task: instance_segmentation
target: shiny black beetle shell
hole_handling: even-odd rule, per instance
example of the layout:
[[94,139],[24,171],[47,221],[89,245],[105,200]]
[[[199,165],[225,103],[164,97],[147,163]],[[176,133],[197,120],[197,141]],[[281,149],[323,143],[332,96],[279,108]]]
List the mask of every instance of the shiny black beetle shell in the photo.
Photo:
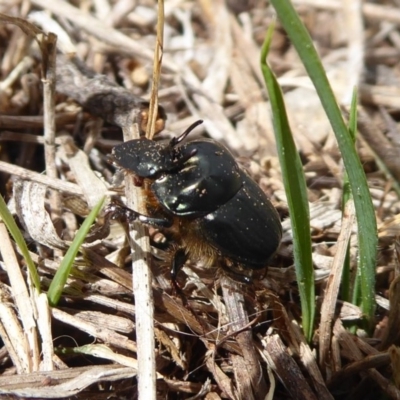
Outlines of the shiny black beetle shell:
[[238,166],[229,152],[225,148],[210,140],[197,140],[181,146],[182,155],[191,154],[196,151],[176,173],[165,173],[153,183],[151,188],[159,201],[170,212],[178,216],[199,216],[214,211],[234,197],[243,184]]
[[272,255],[277,251],[282,235],[282,229],[280,219],[276,210],[259,186],[246,173],[240,172],[243,184],[234,197],[213,212],[207,215],[199,221],[202,231],[207,233],[207,240],[221,251],[223,255],[247,268],[256,269],[264,268]]
[[268,261],[278,248],[282,234],[281,222],[278,213],[256,182],[240,169],[231,153],[224,147],[215,141],[206,139],[190,141],[178,146],[187,133],[165,144],[144,138],[129,141],[117,146],[113,150],[113,159],[117,165],[141,178],[147,178],[151,180],[150,188],[167,215],[189,221],[195,231],[202,236],[202,241],[207,243],[223,257],[246,268],[257,269],[265,267]]

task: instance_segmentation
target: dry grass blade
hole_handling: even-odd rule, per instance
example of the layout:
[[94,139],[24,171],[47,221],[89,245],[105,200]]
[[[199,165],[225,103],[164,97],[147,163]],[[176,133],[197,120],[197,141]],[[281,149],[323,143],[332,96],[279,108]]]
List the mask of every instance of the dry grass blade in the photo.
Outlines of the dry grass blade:
[[16,181],[13,190],[16,206],[15,206],[17,215],[32,239],[43,245],[59,249],[67,249],[67,244],[59,236],[57,233],[52,220],[47,212],[45,207],[46,199],[45,199],[47,187],[43,185],[31,182],[23,181]]
[[[29,372],[38,371],[40,362],[38,342],[38,334],[36,320],[37,310],[32,307],[35,303],[31,296],[34,293],[28,288],[19,265],[15,251],[10,239],[8,232],[3,222],[0,222],[0,234],[1,240],[0,251],[7,269],[7,273],[10,283],[10,293],[16,304],[21,323],[17,320],[16,316],[13,318],[8,318],[4,313],[15,313],[9,306],[3,304],[2,309],[3,313],[1,318],[4,328],[9,327],[7,334],[10,342],[17,341],[12,343],[15,351],[21,355],[20,360],[21,360],[22,372]],[[14,324],[10,325],[8,324],[14,320]]]
[[7,395],[16,395],[20,397],[49,398],[55,398],[56,395],[59,398],[74,396],[90,385],[104,381],[114,381],[129,378],[136,375],[136,370],[129,367],[125,367],[109,365],[110,366],[95,366],[75,368],[70,368],[65,370],[49,372],[40,372],[26,376],[4,377],[0,378],[0,394]]
[[111,330],[107,328],[99,329],[98,325],[85,321],[78,317],[73,316],[67,313],[53,307],[52,312],[52,316],[56,319],[66,324],[77,327],[81,330],[101,339],[105,342],[113,345],[117,347],[129,350],[134,352],[137,350],[135,342],[126,338],[126,337]]
[[155,48],[153,58],[153,74],[151,91],[148,123],[146,131],[146,138],[152,139],[156,133],[156,128],[158,109],[158,93],[162,63],[163,54],[164,32],[164,1],[160,0],[158,3],[157,11],[157,32]]
[[[245,302],[239,285],[224,276],[221,281],[222,290],[230,325],[230,329],[235,336],[242,353],[242,357],[232,357],[233,364],[236,375],[236,379],[240,398],[252,398],[257,399],[265,397],[260,393],[265,393],[267,388],[266,384],[262,376],[262,373],[255,346],[253,342],[248,315],[244,306]],[[252,366],[245,369],[244,366]]]
[[317,398],[307,383],[302,374],[300,369],[288,352],[278,335],[274,334],[265,338],[265,355],[268,361],[269,366],[277,375],[293,398],[301,400],[316,400]]
[[[42,52],[43,61],[42,62],[42,70],[44,117],[45,161],[47,175],[52,178],[57,178],[56,157],[56,150],[55,139],[56,135],[55,112],[56,63],[57,41],[57,36],[52,33],[43,36],[42,41],[41,48],[46,50]],[[52,215],[53,219],[59,219],[61,216],[61,202],[60,195],[57,191],[53,191],[50,196]]]
[[51,314],[47,296],[43,293],[39,295],[40,296],[35,295],[35,303],[37,311],[38,316],[37,321],[38,331],[40,336],[41,342],[41,351],[42,357],[41,370],[46,371],[52,371],[55,367],[54,363],[55,355],[54,351],[53,338],[51,330]]
[[352,230],[355,220],[355,212],[353,200],[349,200],[345,206],[341,232],[337,241],[337,250],[333,259],[333,260],[325,291],[325,296],[321,308],[321,318],[319,332],[319,362],[321,367],[327,364],[329,354],[332,324],[334,320],[334,315],[338,297],[344,263]]
[[[327,388],[314,354],[304,337],[299,326],[294,322],[293,318],[289,318],[287,311],[276,296],[277,295],[269,294],[270,306],[273,311],[274,320],[273,325],[277,331],[281,332],[281,336],[289,346],[291,353],[296,354],[299,358],[302,366],[307,372],[311,379],[315,393],[317,394],[317,398],[321,399],[332,400],[333,397]],[[283,349],[286,353],[286,349],[279,345],[276,349],[274,364],[279,364],[275,366],[284,372],[285,369],[285,362],[289,362],[285,353],[282,357],[282,366],[280,363],[279,351]],[[290,379],[290,375],[284,375],[283,377]],[[266,334],[270,337],[270,331]],[[264,348],[266,342],[264,338]],[[266,354],[264,357],[268,357]]]

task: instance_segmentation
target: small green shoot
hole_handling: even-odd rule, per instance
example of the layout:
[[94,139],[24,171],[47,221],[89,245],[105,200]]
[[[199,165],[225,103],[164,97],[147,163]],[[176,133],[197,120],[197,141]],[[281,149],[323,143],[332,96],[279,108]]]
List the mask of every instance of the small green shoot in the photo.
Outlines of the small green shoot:
[[90,229],[98,214],[103,206],[105,198],[103,197],[99,202],[92,210],[83,223],[77,233],[70,247],[66,253],[50,285],[47,296],[51,306],[56,306],[61,296],[62,292],[75,260],[76,256]]
[[292,136],[285,108],[282,92],[274,75],[266,62],[267,56],[273,33],[273,25],[268,31],[261,53],[261,67],[269,95],[271,105],[276,142],[289,209],[293,236],[294,260],[300,295],[302,311],[302,324],[306,338],[310,341],[312,337],[315,312],[315,295],[310,226],[310,220],[305,177],[301,161]]

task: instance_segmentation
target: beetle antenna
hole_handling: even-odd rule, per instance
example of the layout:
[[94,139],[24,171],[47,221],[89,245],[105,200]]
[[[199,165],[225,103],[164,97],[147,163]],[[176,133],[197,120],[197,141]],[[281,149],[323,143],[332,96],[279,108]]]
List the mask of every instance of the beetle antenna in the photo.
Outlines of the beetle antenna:
[[172,149],[174,147],[184,140],[189,134],[192,131],[199,125],[203,123],[203,120],[198,120],[189,126],[180,136],[172,138],[169,145]]

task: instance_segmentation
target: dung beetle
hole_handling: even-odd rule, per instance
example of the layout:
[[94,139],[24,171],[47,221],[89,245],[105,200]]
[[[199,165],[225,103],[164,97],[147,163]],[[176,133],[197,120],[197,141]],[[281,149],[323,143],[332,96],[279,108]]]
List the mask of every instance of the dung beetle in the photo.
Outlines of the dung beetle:
[[256,270],[266,267],[268,261],[278,248],[283,233],[278,213],[264,193],[252,178],[239,167],[231,153],[219,143],[209,139],[199,139],[182,143],[191,131],[203,121],[197,121],[182,134],[166,143],[158,142],[144,138],[128,141],[114,147],[111,157],[112,162],[126,171],[135,175],[137,185],[144,185],[146,192],[146,204],[148,215],[144,215],[119,205],[109,206],[114,218],[124,217],[130,222],[137,220],[147,224],[162,228],[172,228],[177,233],[171,264],[171,278],[175,280],[177,273],[187,259],[202,260],[206,266],[218,265],[233,275],[240,275],[244,281],[249,282],[248,277],[235,271]]

